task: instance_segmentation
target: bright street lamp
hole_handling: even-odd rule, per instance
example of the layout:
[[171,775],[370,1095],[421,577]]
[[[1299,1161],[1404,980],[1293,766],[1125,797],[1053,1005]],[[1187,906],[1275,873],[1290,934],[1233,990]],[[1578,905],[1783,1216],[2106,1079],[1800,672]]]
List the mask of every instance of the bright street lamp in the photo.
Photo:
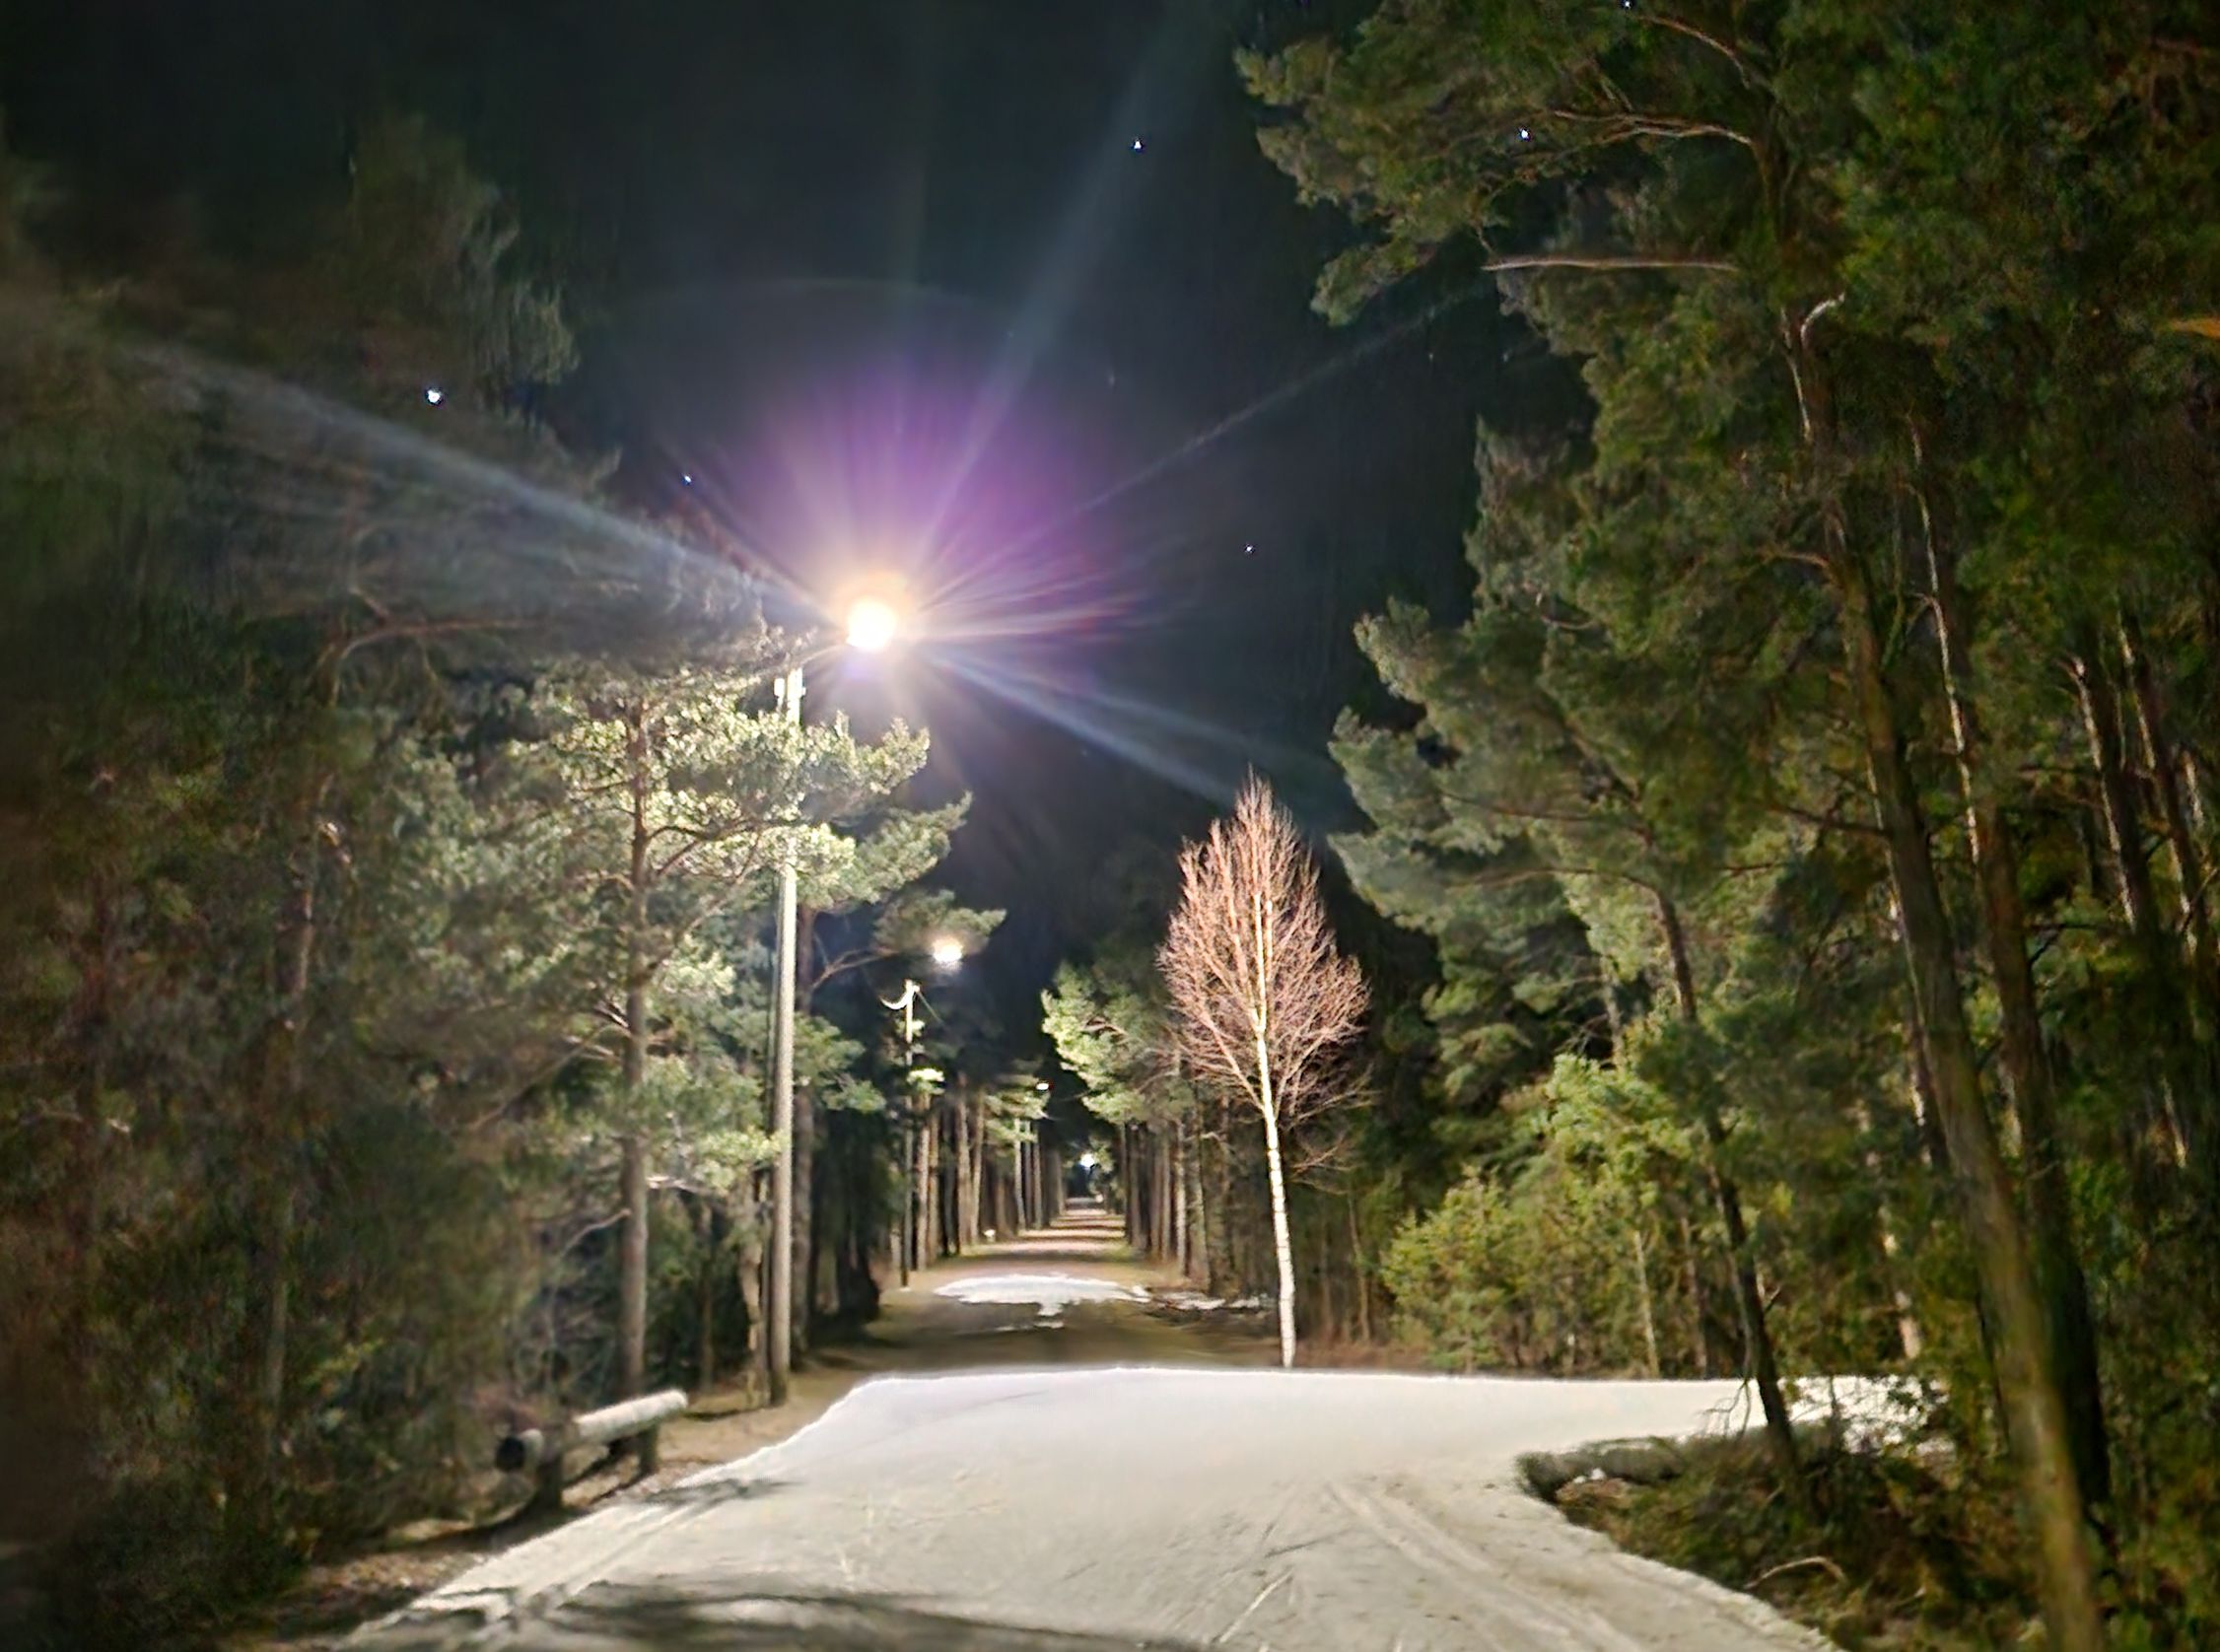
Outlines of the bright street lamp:
[[952,970],[961,964],[965,955],[962,941],[954,936],[936,937],[930,944],[929,953],[934,964],[944,970]]
[[[769,1330],[767,1350],[772,1403],[785,1401],[791,1364],[794,1312],[794,1097],[793,1078],[797,973],[798,886],[792,843],[781,854],[777,923],[777,965],[774,1002],[772,1130],[779,1144],[773,1168],[771,1274],[765,1307]],[[898,637],[902,619],[894,604],[881,597],[862,597],[850,605],[845,634],[847,646],[867,653],[880,653]],[[813,654],[795,658],[778,682],[779,705],[791,728],[800,728],[804,664],[839,646],[829,642]]]
[[892,604],[880,597],[863,597],[853,603],[848,613],[847,640],[849,646],[861,652],[873,654],[883,652],[899,635],[901,628],[900,615]]

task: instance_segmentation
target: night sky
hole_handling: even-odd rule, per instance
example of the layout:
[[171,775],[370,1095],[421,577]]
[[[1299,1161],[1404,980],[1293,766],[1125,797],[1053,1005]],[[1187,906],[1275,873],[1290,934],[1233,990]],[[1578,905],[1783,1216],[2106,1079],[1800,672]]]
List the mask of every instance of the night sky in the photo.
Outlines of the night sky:
[[621,490],[643,505],[712,510],[781,580],[822,591],[860,565],[893,563],[959,621],[881,681],[845,674],[819,695],[868,722],[896,706],[933,726],[935,786],[977,797],[946,877],[966,898],[1011,910],[977,976],[1017,1025],[1054,963],[1109,916],[1116,860],[1162,863],[1255,764],[1316,831],[1352,821],[1324,741],[1343,705],[1381,703],[1350,636],[1353,621],[1396,593],[1451,608],[1460,597],[1474,416],[1514,417],[1536,365],[1485,291],[1460,304],[1453,269],[1415,285],[1349,329],[1331,329],[1307,308],[1317,267],[1350,233],[1262,159],[1231,53],[1334,26],[1364,6],[1117,0],[0,0],[0,96],[15,146],[116,199],[190,199],[211,235],[249,243],[290,194],[331,189],[354,128],[382,109],[419,110],[460,136],[524,218],[528,260],[561,276],[580,324],[585,365],[545,410],[581,446],[622,449]]

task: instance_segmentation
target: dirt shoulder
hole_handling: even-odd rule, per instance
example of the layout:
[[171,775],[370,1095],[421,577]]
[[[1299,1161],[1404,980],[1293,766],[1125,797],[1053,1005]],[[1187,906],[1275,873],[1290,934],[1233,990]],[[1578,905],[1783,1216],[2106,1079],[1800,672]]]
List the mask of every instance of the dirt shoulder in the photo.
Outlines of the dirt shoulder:
[[1576,1523],[1604,1534],[1624,1549],[1753,1595],[1852,1652],[1975,1652],[2041,1641],[2037,1605],[2029,1594],[2017,1529],[2008,1514],[1986,1508],[1948,1473],[1948,1462],[1838,1446],[1817,1431],[1803,1443],[1813,1513],[1799,1515],[1781,1497],[1769,1458],[1752,1439],[1621,1443],[1547,1455],[1521,1464],[1535,1491]]

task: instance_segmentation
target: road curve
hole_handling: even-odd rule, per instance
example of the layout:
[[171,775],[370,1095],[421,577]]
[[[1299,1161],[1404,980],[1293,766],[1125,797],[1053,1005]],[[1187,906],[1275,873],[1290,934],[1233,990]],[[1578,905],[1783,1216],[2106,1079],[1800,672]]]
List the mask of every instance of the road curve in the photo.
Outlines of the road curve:
[[500,1556],[356,1638],[366,1652],[480,1645],[584,1652],[638,1648],[823,1648],[842,1652],[1086,1652],[1117,1647],[1340,1652],[1818,1652],[1826,1644],[1749,1598],[1630,1556],[1567,1523],[1515,1485],[1515,1457],[1602,1438],[1698,1432],[1742,1414],[1732,1383],[1581,1383],[1156,1365],[1040,1368],[1011,1354],[1052,1359],[1065,1333],[1093,1351],[1129,1340],[1160,1358],[1162,1319],[1135,1297],[1133,1269],[1075,1252],[1069,1233],[944,1279],[929,1273],[911,1302],[932,1294],[995,1368],[867,1381],[795,1437],[647,1500],[607,1509]]

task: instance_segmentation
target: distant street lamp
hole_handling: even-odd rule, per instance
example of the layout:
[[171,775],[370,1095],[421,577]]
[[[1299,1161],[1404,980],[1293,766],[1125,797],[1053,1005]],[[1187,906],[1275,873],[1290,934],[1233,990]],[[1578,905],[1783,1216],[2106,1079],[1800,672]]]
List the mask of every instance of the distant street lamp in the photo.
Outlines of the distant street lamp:
[[[784,1403],[791,1369],[794,1309],[793,1252],[795,1214],[794,1097],[793,1083],[795,999],[797,983],[798,879],[792,839],[781,848],[773,1038],[774,1056],[772,1128],[778,1146],[773,1166],[772,1262],[767,1303],[769,1387],[772,1403]],[[865,653],[882,653],[901,632],[900,613],[889,601],[876,596],[858,599],[849,609],[845,631],[846,645]],[[830,642],[791,663],[778,682],[778,699],[791,727],[800,728],[804,664],[834,651],[840,644]]]
[[[940,1077],[935,1069],[915,1067],[915,1054],[921,1023],[917,1014],[924,996],[916,979],[905,978],[900,996],[880,1001],[897,1014],[903,1041],[903,1080],[899,1114],[902,1131],[900,1145],[901,1213],[894,1237],[898,1282],[907,1286],[918,1213],[915,1181],[916,1087],[920,1082]],[[948,936],[932,942],[929,953],[943,970],[959,966],[964,953],[960,942]],[[916,1246],[918,1267],[926,1262],[921,1245]]]

